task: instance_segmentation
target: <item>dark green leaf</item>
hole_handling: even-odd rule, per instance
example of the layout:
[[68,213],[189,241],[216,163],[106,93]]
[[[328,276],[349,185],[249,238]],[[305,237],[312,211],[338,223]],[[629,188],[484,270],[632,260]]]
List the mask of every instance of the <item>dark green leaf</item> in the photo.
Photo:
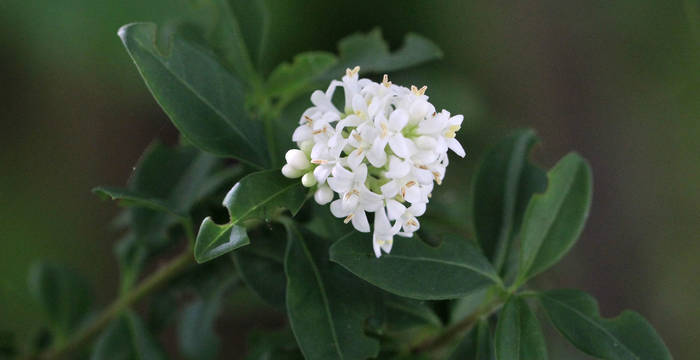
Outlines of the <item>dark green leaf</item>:
[[374,303],[372,289],[335,264],[331,263],[328,258],[328,242],[320,239],[307,232],[302,232],[292,225],[288,225],[288,246],[285,258],[285,269],[287,276],[287,292],[286,297],[289,320],[298,343],[306,359],[363,359],[376,356],[379,350],[379,344],[377,340],[367,337],[364,332],[364,322],[374,314]]
[[268,170],[250,174],[239,181],[229,192],[222,203],[228,210],[230,218],[229,224],[218,225],[209,217],[204,220],[197,236],[194,252],[196,260],[200,263],[208,261],[249,243],[245,230],[241,223],[249,219],[259,219],[268,220],[272,217],[281,209],[289,209],[293,216],[297,213],[306,199],[306,191],[298,180],[285,178],[279,170]]
[[244,247],[233,253],[233,258],[239,273],[249,288],[269,304],[280,310],[284,311],[285,307],[286,279],[284,271],[284,256],[286,245],[286,234],[280,225],[272,224],[271,227],[261,227],[251,232],[250,236],[253,240],[250,246]]
[[221,302],[221,296],[226,288],[222,286],[219,290],[209,296],[197,299],[191,303],[184,309],[178,329],[178,343],[182,354],[189,359],[217,359],[220,346],[220,340],[214,329],[215,322],[220,310]]
[[394,71],[410,67],[442,57],[442,52],[433,42],[417,34],[406,34],[403,46],[396,51],[392,53],[378,28],[366,34],[353,34],[339,41],[339,63],[328,72],[328,78],[337,78],[344,74],[344,69],[360,65],[363,74]]
[[312,91],[319,80],[319,77],[338,61],[333,54],[322,52],[307,52],[296,55],[292,63],[283,63],[276,67],[267,80],[265,86],[265,91],[268,96],[273,97],[280,97],[283,101],[287,101],[306,91]]
[[153,360],[166,359],[167,357],[153,336],[148,331],[140,318],[131,311],[127,311],[124,315],[113,321],[97,340],[91,356],[91,360],[129,360],[133,359],[148,360]]
[[528,156],[531,149],[537,141],[535,134],[532,130],[521,130],[509,136],[489,151],[483,159],[476,174],[473,189],[473,219],[475,232],[480,245],[486,256],[490,258],[495,267],[500,271],[510,249],[512,240],[515,235],[519,231],[525,209],[533,194],[545,190],[547,183],[546,175],[544,171],[528,162]]
[[548,357],[546,345],[539,322],[527,304],[522,298],[516,297],[511,297],[500,312],[494,338],[496,360],[524,360],[531,359],[546,360]]
[[630,311],[624,311],[618,317],[611,319],[605,319],[600,317],[597,303],[595,299],[586,293],[578,290],[553,290],[540,293],[538,297],[549,317],[560,332],[573,344],[585,353],[604,359],[615,360],[673,359],[662,340],[650,324],[638,313]]
[[154,24],[136,23],[123,26],[119,31],[119,35],[153,95],[174,124],[187,139],[202,149],[218,155],[233,157],[258,167],[263,167],[267,164],[264,154],[264,142],[259,122],[251,120],[244,108],[244,91],[243,84],[233,76],[204,51],[174,35],[165,49],[157,47],[157,29]]
[[437,248],[429,246],[416,237],[412,238],[397,238],[390,254],[386,254],[378,259],[373,255],[371,240],[367,235],[354,231],[336,242],[331,248],[331,259],[346,268],[359,277],[382,289],[398,295],[416,299],[451,299],[464,296],[489,285],[500,283],[498,276],[488,261],[472,243],[459,237],[449,237]]
[[104,199],[118,200],[123,206],[137,206],[147,208],[153,210],[170,213],[179,217],[185,217],[185,215],[173,213],[168,204],[167,204],[160,199],[152,198],[147,195],[138,193],[138,192],[127,189],[112,187],[101,186],[92,189],[93,192]]
[[484,360],[494,360],[495,358],[489,325],[487,319],[480,319],[473,329],[467,334],[450,356],[448,360],[461,360],[465,359]]
[[548,173],[548,186],[545,194],[537,194],[533,196],[524,215],[521,233],[521,261],[517,284],[521,284],[528,279],[545,270],[559,261],[574,244],[582,230],[590,208],[592,192],[592,178],[590,169],[586,161],[574,152],[564,157]]
[[42,307],[48,320],[49,327],[58,341],[61,341],[78,328],[85,319],[92,303],[92,295],[88,284],[80,275],[65,267],[41,262],[33,263],[29,271],[28,282],[29,291],[34,298]]
[[272,332],[268,331],[263,332],[254,330],[249,336],[248,352],[244,360],[302,360],[304,359],[297,345],[292,332],[288,328],[281,330]]
[[2,330],[0,330],[0,359],[13,359],[17,354],[17,348],[15,340],[15,337],[14,333]]
[[263,59],[263,54],[265,47],[265,39],[267,35],[268,21],[267,10],[262,0],[239,1],[223,0],[213,0],[217,18],[214,23],[214,27],[209,37],[210,42],[216,51],[231,67],[235,73],[250,83],[255,83],[257,76],[255,69]]

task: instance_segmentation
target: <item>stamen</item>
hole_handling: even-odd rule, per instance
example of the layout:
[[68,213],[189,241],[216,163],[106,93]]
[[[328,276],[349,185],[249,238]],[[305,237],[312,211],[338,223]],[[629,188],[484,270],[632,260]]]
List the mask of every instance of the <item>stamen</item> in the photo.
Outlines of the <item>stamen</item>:
[[424,86],[419,89],[415,86],[413,85],[411,85],[411,92],[416,95],[420,96],[424,95],[427,89],[427,86]]
[[393,82],[389,81],[388,76],[389,75],[385,74],[383,76],[382,86],[383,85],[388,88],[393,84],[391,83]]
[[440,179],[440,175],[439,173],[434,171],[435,172],[432,172],[433,175],[435,180],[439,186],[440,185],[441,185],[442,180]]
[[344,220],[345,225],[346,224],[350,222],[354,216],[354,214],[352,214],[348,215]]
[[353,133],[353,137],[359,142],[363,141],[362,140],[361,136],[357,133]]
[[382,138],[386,137],[388,133],[388,129],[386,124],[385,123],[381,123],[380,126],[382,130],[381,138],[382,136]]
[[315,160],[311,160],[312,165],[313,164],[320,165],[327,164],[328,162],[327,160],[319,159],[313,159]]
[[306,124],[310,126],[312,125],[313,119],[305,115],[304,116],[305,121],[306,119]]
[[352,77],[358,73],[360,69],[360,67],[359,66],[355,66],[352,70],[348,68],[346,70],[346,74],[348,77]]
[[414,181],[410,181],[408,182],[407,182],[405,186],[409,188],[415,185],[417,183]]
[[418,226],[418,224],[415,220],[415,218],[414,220],[413,218],[406,222],[408,223],[405,224],[413,226]]

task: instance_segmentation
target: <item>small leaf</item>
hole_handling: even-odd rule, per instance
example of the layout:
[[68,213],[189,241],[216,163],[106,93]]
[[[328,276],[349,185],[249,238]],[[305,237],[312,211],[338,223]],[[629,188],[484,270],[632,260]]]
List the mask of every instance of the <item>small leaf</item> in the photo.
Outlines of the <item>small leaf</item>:
[[590,168],[585,160],[575,153],[571,153],[560,160],[553,169],[548,172],[548,186],[545,194],[537,194],[533,196],[524,215],[521,233],[521,261],[517,285],[521,285],[524,281],[545,270],[559,261],[574,244],[582,230],[590,208],[592,189],[592,180]]
[[152,198],[147,195],[138,193],[138,192],[127,189],[112,187],[101,186],[92,189],[93,192],[104,199],[118,200],[122,204],[125,206],[137,206],[163,212],[170,213],[179,217],[185,217],[185,215],[173,213],[168,204],[167,204],[160,199]]
[[196,260],[200,263],[208,261],[249,243],[244,227],[242,226],[242,222],[249,219],[259,219],[268,220],[278,211],[283,208],[289,209],[294,216],[305,202],[306,192],[298,179],[290,179],[283,177],[279,170],[268,170],[250,174],[239,181],[229,192],[222,203],[228,210],[230,218],[229,224],[218,225],[209,217],[205,219],[201,226],[197,237],[194,251]]
[[364,332],[364,322],[374,314],[374,303],[372,289],[335,264],[331,263],[328,258],[328,241],[317,238],[306,231],[302,232],[292,225],[288,225],[288,246],[285,258],[285,268],[287,276],[287,290],[286,297],[288,314],[291,326],[304,357],[311,360],[320,359],[326,360],[335,359],[363,359],[376,356],[379,350],[378,340],[368,337]]
[[117,319],[113,321],[97,340],[91,356],[91,360],[129,360],[133,359],[148,360],[154,360],[167,359],[167,356],[153,336],[146,328],[141,319],[134,312],[128,311]]
[[284,271],[284,257],[286,245],[286,235],[283,228],[276,224],[271,224],[271,227],[263,226],[251,232],[249,236],[253,239],[251,244],[233,253],[233,259],[240,275],[251,290],[267,303],[282,311],[285,309],[286,278]]
[[516,297],[511,297],[500,312],[496,329],[494,342],[496,359],[501,360],[524,360],[531,359],[546,360],[548,356],[545,342],[539,322],[527,304],[522,298]]
[[673,359],[662,340],[650,324],[638,313],[631,311],[624,311],[618,317],[611,319],[600,318],[597,301],[587,293],[577,290],[553,290],[540,293],[538,297],[549,317],[560,332],[574,345],[585,353],[607,360],[618,360]]
[[257,167],[263,167],[267,164],[265,154],[265,147],[260,123],[250,119],[244,108],[244,85],[204,51],[175,35],[171,39],[165,50],[157,48],[157,29],[154,24],[136,23],[123,26],[119,31],[119,35],[151,92],[157,101],[183,135],[193,144],[204,150],[218,155],[233,157]]
[[336,57],[332,54],[324,52],[305,52],[295,56],[292,63],[283,63],[277,66],[270,75],[265,84],[265,91],[268,96],[273,97],[280,97],[284,102],[292,99],[301,93],[313,90],[319,79],[327,70],[337,62]]
[[362,279],[382,289],[398,295],[421,300],[451,299],[464,296],[487,286],[500,283],[498,276],[488,261],[472,243],[464,239],[456,237],[448,237],[437,249],[429,246],[416,237],[412,238],[397,238],[390,254],[386,254],[377,260],[371,249],[371,239],[365,234],[354,231],[336,242],[330,249],[331,260],[341,265]]
[[353,34],[339,41],[339,63],[328,71],[328,76],[332,79],[336,78],[343,74],[345,69],[360,65],[362,73],[374,73],[394,71],[418,65],[422,63],[442,57],[442,51],[431,41],[417,34],[406,34],[402,47],[392,53],[378,28],[366,34]]
[[480,319],[474,327],[457,346],[450,356],[448,360],[461,360],[465,359],[484,360],[494,360],[495,358],[492,339],[487,319]]
[[63,340],[81,325],[90,309],[92,302],[92,295],[88,284],[80,275],[65,267],[41,262],[33,263],[29,271],[28,284],[30,293],[42,307],[48,319],[49,327],[59,342]]
[[528,156],[532,147],[538,141],[533,130],[521,130],[507,137],[487,153],[483,159],[476,174],[473,189],[473,219],[475,232],[480,245],[486,256],[490,258],[497,270],[502,269],[511,245],[514,236],[519,231],[525,209],[533,194],[544,191],[547,184],[546,174],[539,168],[531,164],[528,160]]

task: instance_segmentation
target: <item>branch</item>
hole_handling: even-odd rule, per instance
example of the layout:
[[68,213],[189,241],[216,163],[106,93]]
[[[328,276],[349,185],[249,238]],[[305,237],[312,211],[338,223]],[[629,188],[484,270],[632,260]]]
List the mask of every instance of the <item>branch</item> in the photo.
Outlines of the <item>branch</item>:
[[31,356],[27,359],[39,359],[44,360],[59,359],[73,352],[86,344],[90,341],[98,334],[116,317],[123,311],[147,295],[158,289],[184,270],[190,265],[194,263],[194,259],[190,250],[189,246],[184,252],[171,260],[157,271],[144,280],[135,288],[118,298],[101,313],[98,316],[90,325],[83,328],[65,342],[54,348],[50,348],[44,352],[34,356]]

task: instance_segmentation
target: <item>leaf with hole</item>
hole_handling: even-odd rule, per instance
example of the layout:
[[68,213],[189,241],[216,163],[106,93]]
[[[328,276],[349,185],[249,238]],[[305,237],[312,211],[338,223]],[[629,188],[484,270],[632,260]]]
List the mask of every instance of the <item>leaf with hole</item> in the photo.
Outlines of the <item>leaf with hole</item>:
[[281,209],[289,209],[293,216],[299,211],[306,198],[306,190],[297,179],[289,179],[283,176],[280,171],[275,169],[258,172],[247,175],[234,185],[223,201],[223,206],[227,208],[230,220],[227,224],[218,225],[209,216],[204,220],[197,235],[194,251],[195,259],[200,263],[208,261],[249,243],[249,241],[243,222],[250,219],[268,220],[275,216]]

